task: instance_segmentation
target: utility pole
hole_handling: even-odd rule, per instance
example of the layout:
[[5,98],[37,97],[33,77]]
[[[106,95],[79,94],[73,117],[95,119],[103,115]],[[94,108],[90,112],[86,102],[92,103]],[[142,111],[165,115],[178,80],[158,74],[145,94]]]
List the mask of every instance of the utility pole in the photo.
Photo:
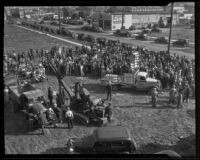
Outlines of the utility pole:
[[170,55],[170,49],[171,35],[172,30],[173,16],[173,1],[171,4],[171,17],[170,22],[171,20],[170,25],[169,38],[168,46],[168,50],[167,50]]
[[123,29],[124,23],[124,12],[125,6],[123,6],[122,15],[122,24],[121,29]]
[[60,7],[58,5],[58,11],[59,23],[59,31],[61,31],[61,27],[60,18]]

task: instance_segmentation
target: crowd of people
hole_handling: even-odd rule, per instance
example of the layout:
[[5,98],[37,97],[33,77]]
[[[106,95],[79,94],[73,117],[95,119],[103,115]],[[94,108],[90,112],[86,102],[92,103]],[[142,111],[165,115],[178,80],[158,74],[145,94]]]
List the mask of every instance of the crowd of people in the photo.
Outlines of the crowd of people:
[[[184,56],[179,56],[175,54],[171,55],[165,51],[156,52],[150,51],[144,47],[135,47],[131,45],[127,44],[120,43],[119,41],[111,41],[108,43],[93,43],[88,47],[84,45],[81,47],[64,46],[60,47],[55,46],[49,50],[45,49],[37,49],[35,50],[31,49],[27,52],[17,53],[13,50],[12,52],[8,52],[4,54],[4,73],[14,73],[20,74],[24,73],[27,78],[33,77],[38,81],[46,78],[45,73],[51,72],[51,68],[49,66],[49,61],[56,66],[60,74],[64,76],[83,76],[92,74],[101,77],[107,73],[111,73],[121,75],[124,73],[131,73],[135,69],[130,66],[134,63],[134,52],[139,52],[140,58],[139,64],[141,69],[145,68],[148,72],[148,76],[160,80],[162,89],[170,89],[175,87],[178,93],[186,92],[188,94],[188,87],[194,88],[195,70],[195,64],[194,59],[190,60]],[[107,98],[111,99],[111,91],[109,91]],[[170,97],[174,97],[174,94],[171,94]],[[173,102],[170,98],[170,103]]]
[[[52,69],[47,65],[49,60],[55,64],[61,73],[65,76],[84,76],[90,74],[96,75],[102,77],[106,73],[111,73],[121,75],[124,73],[131,73],[132,71],[131,64],[133,60],[132,52],[139,51],[140,55],[140,66],[147,69],[150,77],[158,79],[161,81],[162,88],[165,89],[171,87],[175,83],[176,88],[180,88],[187,81],[189,85],[194,84],[195,72],[195,67],[194,59],[190,60],[184,56],[182,57],[175,54],[171,55],[164,51],[158,52],[149,51],[143,47],[134,47],[130,45],[123,45],[118,42],[114,42],[109,45],[91,44],[91,49],[83,45],[82,47],[54,47],[49,51],[45,49],[37,50],[30,49],[27,53],[24,52],[16,54],[15,51],[5,54],[4,71],[14,73],[22,71],[23,69],[27,71],[35,71],[33,75],[42,74],[41,75],[45,78],[44,71],[48,72]],[[40,62],[40,66],[34,66],[33,63],[35,60]]]

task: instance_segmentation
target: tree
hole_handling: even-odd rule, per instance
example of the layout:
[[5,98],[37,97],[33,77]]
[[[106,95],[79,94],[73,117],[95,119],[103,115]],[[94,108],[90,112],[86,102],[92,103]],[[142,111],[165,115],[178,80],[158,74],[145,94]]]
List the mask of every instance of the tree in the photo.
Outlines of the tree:
[[70,15],[70,13],[68,9],[64,7],[63,10],[63,17],[69,17]]
[[73,13],[71,18],[74,19],[79,19],[79,15],[77,13]]
[[85,17],[89,16],[89,12],[83,11],[79,11],[81,12],[78,12],[79,17],[83,18],[87,18]]
[[158,22],[158,26],[161,28],[165,27],[164,21],[163,20],[161,16]]
[[20,18],[19,9],[17,8],[13,10],[12,11],[12,17],[15,18]]

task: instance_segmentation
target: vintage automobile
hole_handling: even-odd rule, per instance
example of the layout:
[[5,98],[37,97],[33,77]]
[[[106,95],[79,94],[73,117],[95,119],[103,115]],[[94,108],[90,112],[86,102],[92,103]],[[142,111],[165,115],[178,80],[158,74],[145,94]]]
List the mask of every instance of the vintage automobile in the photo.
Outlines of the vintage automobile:
[[84,22],[80,20],[75,20],[71,19],[66,22],[67,24],[76,25],[83,25],[84,23]]
[[141,33],[146,34],[147,34],[151,33],[151,29],[143,29]]
[[139,33],[141,34],[138,34],[135,38],[138,40],[148,40],[148,38],[147,34]]
[[160,44],[167,44],[168,42],[168,38],[166,37],[160,37],[154,40],[156,41],[153,42]]
[[130,34],[129,30],[123,29],[118,30],[120,29],[117,30],[112,34],[116,36],[127,37],[131,37],[131,32]]
[[129,131],[126,127],[122,126],[107,126],[103,127],[100,127],[94,130],[92,135],[87,136],[79,139],[80,138],[70,138],[66,145],[68,155],[69,153],[73,154],[77,153],[86,154],[94,154],[92,153],[99,154],[107,154],[112,153],[116,154],[129,153],[135,153],[136,151],[136,144],[134,140],[131,136]]
[[173,41],[173,46],[187,47],[189,46],[189,40],[187,39],[180,39],[178,40],[174,42]]
[[137,72],[129,73],[125,73],[121,76],[122,75],[106,74],[101,80],[101,85],[106,86],[110,80],[113,87],[113,90],[117,90],[121,88],[123,86],[128,86],[133,88],[136,90],[141,91],[145,91],[149,92],[155,87],[158,89],[160,89],[160,81],[156,79],[152,78],[148,76],[148,72],[139,70],[135,71]]
[[34,101],[37,101],[43,97],[44,95],[43,91],[39,89],[36,89],[33,85],[29,84],[24,84],[23,86],[13,85],[15,86],[10,86],[8,87],[9,91],[9,98],[11,101],[13,105],[14,112],[17,112],[27,107],[28,105]]
[[151,29],[151,32],[162,33],[162,30],[158,28],[155,28]]

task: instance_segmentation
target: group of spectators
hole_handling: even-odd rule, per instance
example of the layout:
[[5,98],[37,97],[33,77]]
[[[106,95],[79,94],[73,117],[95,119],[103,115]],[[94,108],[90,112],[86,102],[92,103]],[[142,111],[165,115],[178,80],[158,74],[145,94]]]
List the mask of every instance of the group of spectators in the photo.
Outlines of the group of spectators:
[[[109,43],[91,43],[89,48],[84,45],[81,47],[71,47],[73,46],[65,47],[66,46],[58,47],[54,47],[49,50],[45,49],[40,49],[35,50],[31,49],[29,51],[16,54],[16,52],[14,51],[4,54],[4,72],[15,73],[19,72],[20,65],[25,65],[24,69],[28,70],[29,68],[33,71],[38,69],[39,73],[45,77],[44,72],[51,72],[51,68],[49,67],[48,62],[50,61],[57,67],[59,72],[64,76],[83,76],[92,74],[101,77],[107,73],[111,73],[121,75],[124,73],[130,73],[134,70],[131,66],[135,61],[134,52],[139,52],[140,65],[140,69],[145,68],[148,72],[148,76],[160,80],[162,89],[170,89],[174,84],[177,90],[183,88],[187,84],[192,88],[194,88],[195,70],[195,64],[194,59],[190,60],[184,56],[179,56],[175,54],[171,55],[165,51],[155,52],[147,49],[143,47],[135,47],[131,45],[127,44],[120,43],[119,41],[112,41]],[[39,66],[35,67],[32,65],[34,61],[38,61]]]

